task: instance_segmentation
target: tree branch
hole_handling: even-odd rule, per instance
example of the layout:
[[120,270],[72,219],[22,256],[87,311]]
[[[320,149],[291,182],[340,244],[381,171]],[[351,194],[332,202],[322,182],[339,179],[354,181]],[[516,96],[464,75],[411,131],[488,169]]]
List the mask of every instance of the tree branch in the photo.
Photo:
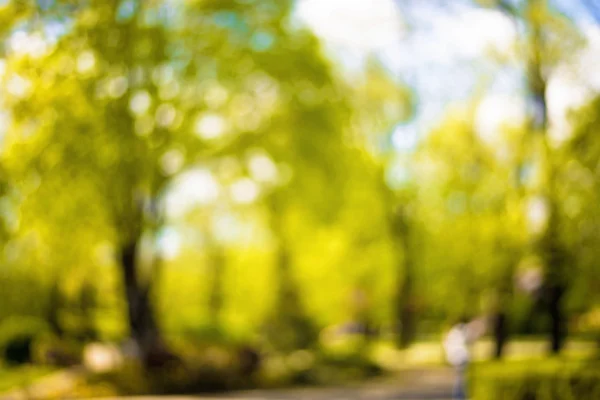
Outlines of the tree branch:
[[518,11],[516,7],[511,4],[508,0],[499,0],[497,4],[498,9],[511,17],[517,17],[518,15]]

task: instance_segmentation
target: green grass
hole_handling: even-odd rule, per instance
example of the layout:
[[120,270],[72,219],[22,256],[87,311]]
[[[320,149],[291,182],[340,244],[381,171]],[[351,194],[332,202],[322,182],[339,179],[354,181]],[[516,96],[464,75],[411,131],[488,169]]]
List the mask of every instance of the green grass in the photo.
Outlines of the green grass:
[[[384,341],[375,342],[371,349],[371,358],[386,371],[399,371],[417,366],[436,366],[447,365],[445,359],[442,345],[440,341],[428,340],[422,340],[416,342],[408,348],[400,350],[396,348],[394,342]],[[525,365],[529,362],[535,363],[542,360],[548,360],[548,350],[549,344],[545,337],[514,337],[509,343],[506,348],[504,359],[507,363],[502,365]],[[560,358],[565,360],[582,361],[593,359],[597,357],[599,353],[596,341],[585,340],[578,338],[573,338],[568,341],[565,348],[562,352]],[[491,365],[494,344],[491,338],[487,337],[478,341],[472,349],[472,355],[475,364],[489,362],[485,365]]]
[[28,385],[41,378],[54,371],[51,368],[38,366],[29,366],[9,367],[0,365],[0,393],[6,392],[15,389]]
[[486,361],[473,364],[473,368],[478,375],[515,376],[519,376],[530,372],[541,373],[551,373],[566,372],[588,366],[592,364],[592,360],[578,359],[570,359],[558,357],[548,357],[543,359],[523,360],[497,361]]
[[586,399],[599,398],[600,392],[600,377],[598,361],[560,357],[549,357],[544,359],[532,360],[518,360],[495,362],[479,362],[471,366],[469,375],[472,395],[474,399],[484,400],[509,399],[513,400],[530,399]]

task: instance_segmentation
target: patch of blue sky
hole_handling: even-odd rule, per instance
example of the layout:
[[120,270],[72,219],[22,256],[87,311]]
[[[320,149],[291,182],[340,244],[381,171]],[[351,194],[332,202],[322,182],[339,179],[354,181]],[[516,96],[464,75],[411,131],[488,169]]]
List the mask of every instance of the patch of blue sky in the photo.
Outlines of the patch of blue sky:
[[261,52],[267,51],[271,49],[275,43],[275,39],[274,35],[268,32],[264,31],[258,31],[253,34],[251,40],[251,46],[254,51]]
[[221,27],[226,28],[234,32],[244,34],[248,32],[249,30],[247,23],[236,13],[233,11],[220,11],[213,14],[213,20],[215,24]]
[[41,11],[47,11],[49,10],[55,5],[56,1],[54,0],[39,0],[37,1],[37,5]]
[[116,20],[119,22],[125,22],[130,21],[133,17],[136,11],[137,7],[137,2],[134,0],[123,0],[119,5],[116,14]]
[[46,21],[43,26],[44,35],[45,39],[52,43],[56,43],[63,36],[68,33],[72,26],[72,19],[64,18],[60,20],[56,19],[50,19]]
[[[171,29],[175,29],[181,25],[181,21],[185,13],[184,3],[167,0],[150,7],[145,7],[143,11],[142,20],[144,25],[149,26],[162,26]],[[132,8],[127,4],[123,16],[128,21],[135,13],[136,7]],[[134,1],[126,0],[122,4],[135,3]]]
[[160,230],[157,236],[156,243],[162,256],[168,260],[174,258],[179,254],[182,241],[181,234],[175,227],[167,226]]
[[[591,8],[585,2],[589,0],[552,0],[553,5],[562,13],[566,16],[580,24],[590,23],[594,22],[594,17]],[[591,3],[597,0],[591,0],[590,3]],[[597,8],[600,8],[600,4],[598,4]]]

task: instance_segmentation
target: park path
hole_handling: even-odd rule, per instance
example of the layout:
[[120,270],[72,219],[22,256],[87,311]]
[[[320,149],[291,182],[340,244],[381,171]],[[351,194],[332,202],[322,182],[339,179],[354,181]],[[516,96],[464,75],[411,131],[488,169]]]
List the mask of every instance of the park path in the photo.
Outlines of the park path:
[[[450,400],[453,380],[453,371],[445,367],[432,366],[426,367],[405,369],[392,376],[385,377],[351,385],[336,387],[319,387],[271,390],[257,390],[209,395],[187,396],[145,396],[96,399],[100,400],[271,400],[422,400]],[[58,373],[47,379],[43,379],[27,391],[19,390],[0,396],[0,400],[22,400],[52,398],[73,398],[67,395],[61,395],[69,392],[69,388],[75,384],[77,380],[82,379],[83,372],[77,369]]]
[[[397,376],[378,379],[364,383],[341,387],[323,388],[303,388],[280,390],[257,390],[215,395],[193,396],[166,396],[160,397],[156,396],[132,397],[128,400],[396,400],[451,400],[453,373],[449,368],[441,367],[424,367],[417,369],[412,369],[399,372]],[[104,400],[124,400],[124,398],[105,398]]]

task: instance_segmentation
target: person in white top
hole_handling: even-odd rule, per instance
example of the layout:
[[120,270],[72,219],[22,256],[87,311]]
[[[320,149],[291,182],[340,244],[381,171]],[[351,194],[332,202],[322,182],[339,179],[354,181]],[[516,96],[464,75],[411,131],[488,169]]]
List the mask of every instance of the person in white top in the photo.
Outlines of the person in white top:
[[471,358],[469,348],[472,343],[484,333],[485,325],[482,320],[477,320],[470,322],[463,317],[452,327],[445,337],[443,342],[443,346],[448,363],[452,365],[456,371],[456,381],[454,386],[453,395],[455,399],[466,399],[466,371]]

